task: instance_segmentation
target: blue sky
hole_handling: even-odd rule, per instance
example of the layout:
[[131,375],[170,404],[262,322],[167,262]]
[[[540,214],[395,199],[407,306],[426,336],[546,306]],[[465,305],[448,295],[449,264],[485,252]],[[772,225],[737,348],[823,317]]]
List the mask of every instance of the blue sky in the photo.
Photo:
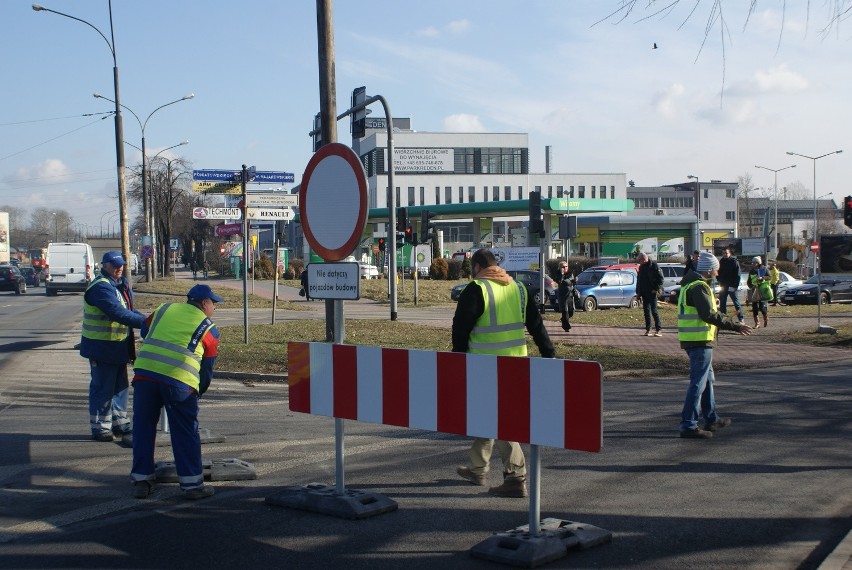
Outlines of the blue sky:
[[[781,0],[761,0],[745,28],[747,2],[725,0],[727,32],[723,50],[718,23],[704,43],[704,31],[712,1],[702,1],[689,19],[690,1],[663,17],[646,18],[645,1],[625,21],[596,23],[622,3],[616,0],[433,0],[428,3],[380,0],[334,2],[338,112],[347,108],[352,88],[366,84],[368,94],[386,97],[395,116],[410,117],[418,131],[529,132],[532,171],[544,171],[544,146],[553,146],[553,172],[623,172],[640,187],[686,181],[686,175],[729,181],[750,173],[756,186],[772,186],[773,174],[753,167],[799,165],[778,175],[779,187],[797,181],[813,191],[812,161],[785,155],[785,150],[815,156],[841,149],[846,152],[817,161],[817,192],[838,199],[849,192],[852,75],[849,71],[850,27],[820,33],[828,20],[822,3],[812,3],[809,23],[804,3],[788,3],[780,44]],[[113,13],[122,101],[144,120],[156,107],[192,92],[196,97],[158,111],[146,126],[148,156],[187,139],[191,143],[174,150],[198,168],[237,168],[244,163],[265,170],[294,172],[298,183],[312,152],[308,134],[319,106],[315,1],[265,0],[113,0]],[[0,206],[64,208],[78,221],[96,228],[104,213],[117,208],[113,120],[81,115],[109,111],[112,105],[91,95],[96,92],[113,98],[112,61],[106,42],[88,26],[51,13],[33,11],[30,1],[6,0],[0,4],[4,32],[0,37],[0,72],[5,79],[0,114]],[[107,0],[42,0],[44,6],[91,22],[109,37]],[[124,140],[140,146],[140,127],[129,113],[124,113]],[[140,152],[125,145],[127,166],[140,162]],[[349,122],[339,123],[340,142],[348,142]]]

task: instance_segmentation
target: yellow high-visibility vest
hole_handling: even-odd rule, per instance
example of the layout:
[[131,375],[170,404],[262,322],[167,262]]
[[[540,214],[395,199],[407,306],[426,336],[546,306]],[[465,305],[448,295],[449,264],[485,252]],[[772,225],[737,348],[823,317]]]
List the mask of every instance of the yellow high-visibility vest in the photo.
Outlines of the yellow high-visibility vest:
[[[122,341],[128,338],[130,330],[128,326],[111,320],[102,310],[86,301],[84,295],[84,304],[82,328],[82,337],[94,340],[107,341]],[[99,283],[104,282],[110,283],[108,279],[102,275],[92,281],[87,290],[87,291]],[[114,288],[117,297],[123,308],[127,309],[127,304],[125,298],[117,288]]]
[[527,348],[524,333],[527,293],[523,284],[516,282],[503,285],[485,279],[472,281],[483,289],[484,310],[476,322],[470,336],[469,353],[492,354],[510,356],[527,356]]
[[155,312],[147,335],[140,349],[134,366],[137,373],[143,375],[145,370],[177,380],[198,391],[200,384],[200,369],[204,349],[201,339],[210,327],[215,326],[199,308],[187,303],[168,303],[160,306]]
[[686,304],[686,296],[688,291],[695,286],[702,286],[706,288],[711,298],[715,300],[712,291],[707,283],[702,280],[696,280],[681,288],[678,299],[678,340],[688,342],[705,342],[714,340],[717,326],[708,324],[701,319],[696,308]]

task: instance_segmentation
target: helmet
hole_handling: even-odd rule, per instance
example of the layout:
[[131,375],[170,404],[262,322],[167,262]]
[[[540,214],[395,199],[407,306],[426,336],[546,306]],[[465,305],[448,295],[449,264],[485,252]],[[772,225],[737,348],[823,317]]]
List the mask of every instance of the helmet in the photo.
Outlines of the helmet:
[[762,264],[762,260],[760,256],[756,256],[752,258],[752,263]]

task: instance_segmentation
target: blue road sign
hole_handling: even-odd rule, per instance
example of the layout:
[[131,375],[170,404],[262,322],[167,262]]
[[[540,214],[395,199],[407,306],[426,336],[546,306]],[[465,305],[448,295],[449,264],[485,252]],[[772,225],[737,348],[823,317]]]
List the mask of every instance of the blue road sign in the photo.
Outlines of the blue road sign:
[[256,171],[253,182],[258,183],[262,182],[275,183],[294,183],[294,174],[292,173],[271,171]]
[[238,178],[242,171],[236,170],[222,170],[204,169],[202,170],[193,170],[193,180],[198,181],[230,181],[234,180],[235,174]]

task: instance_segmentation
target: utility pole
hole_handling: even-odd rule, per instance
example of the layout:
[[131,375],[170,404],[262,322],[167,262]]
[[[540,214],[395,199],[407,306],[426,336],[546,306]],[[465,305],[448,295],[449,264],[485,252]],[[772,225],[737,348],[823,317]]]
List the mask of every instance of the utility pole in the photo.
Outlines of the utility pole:
[[[321,145],[337,142],[336,93],[333,24],[332,8],[333,0],[316,0],[317,22],[320,110]],[[335,301],[331,299],[325,299],[326,317],[326,342],[334,341]]]

